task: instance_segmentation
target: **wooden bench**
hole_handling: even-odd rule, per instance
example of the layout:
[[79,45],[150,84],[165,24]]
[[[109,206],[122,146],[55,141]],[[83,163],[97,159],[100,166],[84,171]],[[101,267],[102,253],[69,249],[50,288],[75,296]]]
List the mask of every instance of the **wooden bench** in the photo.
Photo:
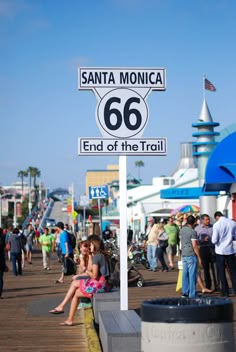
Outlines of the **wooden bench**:
[[122,311],[99,311],[99,333],[100,341],[102,346],[103,352],[119,352],[123,351],[132,352],[141,352],[141,319],[137,313],[133,310]]
[[94,320],[97,325],[99,322],[99,317],[98,319],[99,313],[100,311],[119,310],[120,308],[120,292],[117,290],[112,290],[114,291],[103,293],[98,293],[93,295],[93,306]]

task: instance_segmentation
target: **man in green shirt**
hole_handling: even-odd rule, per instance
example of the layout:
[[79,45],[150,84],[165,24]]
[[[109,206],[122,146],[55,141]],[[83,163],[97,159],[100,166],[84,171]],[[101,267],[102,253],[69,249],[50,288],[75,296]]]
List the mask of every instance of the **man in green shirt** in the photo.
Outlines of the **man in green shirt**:
[[44,229],[44,234],[39,237],[39,242],[42,246],[43,264],[44,270],[50,270],[50,266],[49,266],[51,254],[53,250],[55,239],[53,235],[49,233],[49,230],[46,226]]
[[171,217],[168,218],[168,222],[164,227],[164,229],[166,233],[168,236],[168,243],[167,252],[169,263],[169,269],[174,269],[174,259],[177,252],[177,246],[179,243],[179,228],[174,222],[173,218]]

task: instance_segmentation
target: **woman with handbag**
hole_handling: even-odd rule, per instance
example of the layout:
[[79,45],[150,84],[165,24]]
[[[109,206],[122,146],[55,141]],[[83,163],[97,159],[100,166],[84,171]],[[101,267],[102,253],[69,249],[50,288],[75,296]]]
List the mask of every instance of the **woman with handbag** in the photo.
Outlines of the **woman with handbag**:
[[156,251],[157,259],[158,260],[160,261],[162,267],[161,271],[164,272],[168,272],[168,267],[165,261],[164,254],[165,256],[167,245],[168,247],[168,236],[165,231],[164,228],[164,223],[158,223],[157,228],[157,238],[158,242]]

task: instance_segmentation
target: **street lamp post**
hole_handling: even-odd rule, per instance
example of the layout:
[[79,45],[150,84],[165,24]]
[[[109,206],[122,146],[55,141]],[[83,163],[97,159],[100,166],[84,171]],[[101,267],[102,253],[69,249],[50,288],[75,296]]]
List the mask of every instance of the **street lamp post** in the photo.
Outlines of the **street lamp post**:
[[16,197],[14,197],[13,201],[14,199],[14,206],[13,221],[13,227],[15,228],[17,226],[17,222],[16,209]]

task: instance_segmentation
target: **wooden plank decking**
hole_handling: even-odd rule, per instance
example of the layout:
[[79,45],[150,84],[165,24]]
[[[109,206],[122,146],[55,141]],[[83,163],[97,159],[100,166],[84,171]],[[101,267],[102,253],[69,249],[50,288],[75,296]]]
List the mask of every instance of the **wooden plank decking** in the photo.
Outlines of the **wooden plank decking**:
[[[22,277],[14,277],[11,270],[4,274],[4,285],[3,298],[0,302],[0,348],[1,352],[19,351],[19,352],[42,351],[84,352],[91,351],[98,352],[99,348],[89,343],[88,336],[84,322],[84,315],[82,311],[78,311],[75,321],[76,325],[72,327],[65,327],[58,324],[65,319],[68,311],[68,307],[64,315],[52,315],[47,312],[56,306],[67,290],[70,281],[70,277],[66,278],[65,285],[55,284],[55,280],[60,276],[60,264],[58,264],[54,255],[50,271],[44,271],[42,267],[42,257],[39,251],[33,254],[33,265],[26,264],[24,269]],[[129,287],[129,309],[139,309],[142,301],[158,297],[169,297],[180,296],[175,291],[178,271],[176,270],[167,273],[157,272],[150,272],[145,269],[141,268],[140,269],[145,279],[145,284],[143,288],[133,287]],[[236,315],[234,312],[234,327],[236,337]],[[235,308],[236,312],[236,298],[232,298]],[[11,262],[8,266],[11,268]]]

